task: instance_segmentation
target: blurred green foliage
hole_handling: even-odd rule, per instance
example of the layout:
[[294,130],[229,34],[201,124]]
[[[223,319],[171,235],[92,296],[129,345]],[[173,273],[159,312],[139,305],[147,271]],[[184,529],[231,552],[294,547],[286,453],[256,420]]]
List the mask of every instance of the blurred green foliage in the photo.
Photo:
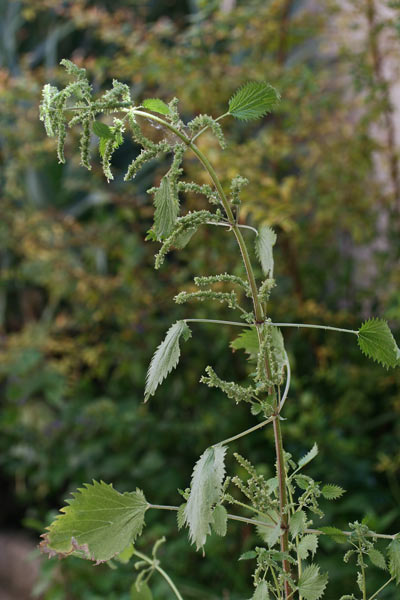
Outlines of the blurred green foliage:
[[[283,100],[277,113],[261,123],[226,123],[228,149],[222,154],[207,133],[200,141],[225,183],[239,172],[251,181],[242,194],[247,221],[272,225],[278,233],[276,265],[280,294],[271,301],[271,317],[277,321],[319,322],[356,329],[371,314],[388,318],[398,338],[400,317],[399,243],[400,209],[396,118],[390,94],[397,77],[385,79],[383,61],[395,61],[400,48],[396,2],[382,18],[382,2],[352,2],[345,8],[328,1],[318,10],[306,3],[284,0],[158,2],[129,0],[108,1],[11,0],[1,5],[0,98],[1,219],[0,224],[0,382],[2,393],[0,456],[3,495],[2,527],[43,528],[70,490],[93,478],[111,481],[120,492],[141,486],[152,503],[179,503],[176,487],[186,487],[194,463],[205,447],[255,423],[244,407],[235,407],[197,383],[207,363],[227,379],[243,380],[247,366],[227,349],[235,332],[200,325],[185,348],[179,369],[148,405],[142,403],[145,374],[150,357],[171,323],[184,316],[224,318],[224,309],[209,305],[177,307],[171,299],[194,275],[236,271],[236,249],[228,236],[214,228],[197,233],[191,244],[155,275],[153,269],[154,244],[143,241],[151,222],[152,206],[144,190],[159,181],[165,166],[156,162],[140,173],[133,184],[123,184],[121,175],[138,149],[127,142],[117,151],[114,162],[115,182],[106,184],[99,164],[87,174],[72,151],[66,165],[57,164],[52,140],[47,139],[37,117],[41,85],[64,77],[57,65],[64,56],[86,67],[97,91],[116,77],[132,86],[134,98],[179,96],[185,117],[199,113],[222,114],[233,91],[247,79],[266,80],[279,89]],[[321,450],[312,475],[337,482],[349,491],[344,500],[325,512],[337,527],[368,514],[377,531],[400,529],[400,380],[398,372],[386,372],[366,360],[338,334],[284,331],[294,370],[293,388],[286,406],[284,429],[287,450],[300,457],[316,440]],[[165,533],[169,541],[161,559],[173,573],[186,598],[235,600],[250,594],[247,565],[235,559],[255,541],[254,533],[246,526],[233,527],[230,537],[209,541],[206,562],[193,551],[168,514],[151,521],[143,539],[143,548]],[[115,571],[73,560],[46,564],[36,592],[49,600],[127,598],[132,576],[129,566]],[[236,444],[266,474],[274,471],[271,433],[264,432]],[[331,578],[328,597],[336,597],[352,586],[339,552],[326,541],[325,563]],[[209,183],[193,161],[186,160],[187,177]],[[157,579],[154,597],[168,599],[168,591]]]

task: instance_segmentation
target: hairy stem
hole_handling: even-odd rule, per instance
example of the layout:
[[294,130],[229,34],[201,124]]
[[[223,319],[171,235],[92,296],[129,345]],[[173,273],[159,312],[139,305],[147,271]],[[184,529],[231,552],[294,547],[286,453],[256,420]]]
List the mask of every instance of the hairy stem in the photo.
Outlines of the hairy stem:
[[[284,461],[282,435],[279,418],[275,418],[273,422],[275,444],[277,463],[277,468],[279,487],[279,492],[280,514],[282,534],[280,539],[282,552],[288,552],[289,540],[288,536],[289,532],[289,526],[287,510],[286,474]],[[290,566],[288,561],[284,559],[282,562],[283,568],[286,573],[290,575]],[[285,594],[287,600],[291,593],[289,582],[285,580]]]
[[[187,137],[170,124],[159,118],[141,111],[135,110],[135,114],[145,116],[154,120],[164,125],[186,143],[202,164],[208,173],[213,182],[218,194],[239,247],[246,272],[251,291],[258,336],[261,344],[262,338],[261,326],[264,322],[265,318],[262,306],[259,299],[257,286],[247,247],[240,230],[236,223],[232,209],[226,196],[220,181],[213,167],[208,159],[196,145],[189,141]],[[283,552],[288,552],[288,517],[287,513],[286,476],[283,455],[283,448],[282,437],[279,420],[274,418],[274,431],[279,487],[280,517],[282,530],[281,539],[281,548]],[[291,572],[289,562],[283,558],[282,564],[284,570],[289,576]],[[285,580],[285,597],[288,598],[291,592],[289,583]],[[268,376],[270,376],[270,371],[268,363],[266,365]],[[279,405],[275,406],[279,411]]]
[[192,322],[212,323],[217,324],[224,324],[243,327],[251,327],[253,326],[246,323],[245,323],[230,321],[221,320],[209,319],[205,319],[196,318],[192,319],[184,319],[185,323]]
[[[269,525],[265,522],[254,519],[251,519],[237,515],[235,515],[228,513],[228,519],[243,522],[250,525],[265,527],[273,527],[273,525]],[[179,510],[179,506],[159,505],[149,503],[147,508],[151,508],[161,510],[175,511],[175,512]],[[269,518],[276,526],[276,521],[269,515],[263,513],[252,507],[238,501],[235,501],[235,504],[242,506],[247,509],[252,510],[257,513],[264,517]]]
[[358,330],[354,330],[334,327],[333,326],[317,325],[312,324],[284,323],[269,323],[272,325],[282,327],[288,327],[307,328],[311,328],[329,330],[347,333],[351,333],[357,335],[358,335]]
[[392,577],[382,585],[369,599],[369,600],[373,600],[376,598],[377,598],[381,591],[395,579],[396,578]]

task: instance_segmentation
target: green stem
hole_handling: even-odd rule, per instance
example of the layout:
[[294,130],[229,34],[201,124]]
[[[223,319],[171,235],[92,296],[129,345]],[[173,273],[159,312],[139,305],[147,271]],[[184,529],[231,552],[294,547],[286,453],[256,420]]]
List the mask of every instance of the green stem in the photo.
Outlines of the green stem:
[[370,600],[374,600],[383,589],[393,581],[394,581],[395,577],[391,577],[388,581],[381,586],[369,599]]
[[[231,224],[227,223],[214,222],[210,221],[206,224],[217,226],[229,227],[230,229],[232,228]],[[248,229],[256,233],[257,237],[258,235],[258,231],[254,228],[251,226],[239,224],[236,224],[237,227],[243,229]]]
[[[399,534],[380,534],[371,531],[371,532],[367,533],[366,536],[376,538],[393,540],[396,539]],[[308,529],[304,532],[310,534],[323,535],[328,535],[323,532],[323,531],[316,529]],[[346,536],[351,536],[353,532],[347,531],[342,531],[341,529],[341,533]]]
[[[302,574],[302,560],[300,556],[299,555],[299,549],[298,551],[299,543],[299,537],[297,534],[295,538],[296,550],[297,559],[298,573],[299,580]],[[293,497],[290,487],[287,488],[287,489],[291,506],[292,506],[292,514],[296,513],[295,512]],[[302,600],[302,597],[299,593],[299,600]],[[295,592],[292,592],[292,596],[293,594]]]
[[196,318],[194,319],[184,319],[185,323],[192,322],[198,322],[209,323],[220,324],[224,324],[243,327],[252,327],[252,325],[245,323],[221,320],[209,319],[204,319]]
[[[281,551],[287,553],[289,546],[289,540],[288,536],[289,532],[289,527],[288,516],[286,512],[287,506],[286,477],[286,473],[284,460],[282,436],[279,418],[275,418],[273,422],[276,455],[277,459],[277,470],[279,486],[280,517],[281,521],[281,527],[282,531],[280,540],[281,544]],[[290,575],[290,565],[288,561],[284,559],[282,562],[283,568],[286,573]],[[289,582],[285,580],[285,594],[287,600],[291,593]]]
[[[273,522],[275,526],[277,525],[277,521],[269,514],[265,513],[250,505],[245,504],[238,500],[234,499],[234,503],[237,505],[254,512],[260,515],[265,518],[269,519]],[[260,522],[256,523],[261,524],[266,527],[271,527],[264,522],[264,523]],[[255,521],[253,520],[249,520],[248,523],[255,523]]]
[[276,588],[279,595],[279,600],[282,598],[280,588],[275,572],[273,568],[271,568],[271,572],[275,585]]
[[218,446],[224,445],[241,438],[259,429],[272,422],[274,418],[275,417],[272,417],[268,419],[242,432],[234,436],[233,436],[213,445],[213,447]]
[[362,588],[363,600],[367,600],[366,581],[365,572],[365,568],[362,555],[362,551],[360,547],[361,561],[361,565],[360,565],[362,577]]
[[[258,291],[254,274],[246,245],[241,232],[237,225],[232,209],[226,196],[219,179],[214,169],[208,159],[198,147],[190,141],[188,144],[188,138],[174,127],[162,119],[148,114],[141,111],[135,110],[135,114],[141,115],[154,120],[164,125],[186,143],[197,157],[207,171],[214,184],[220,198],[222,204],[239,246],[251,290],[258,335],[260,339],[262,335],[260,327],[265,321],[264,313],[258,295]],[[288,552],[288,523],[286,511],[287,502],[286,491],[286,476],[283,458],[283,446],[279,419],[274,419],[274,434],[278,469],[279,489],[280,515],[282,531],[281,538],[281,548],[283,552]],[[285,572],[290,575],[290,566],[288,561],[284,559],[282,565]],[[285,597],[288,598],[291,592],[289,583],[285,580]],[[267,363],[267,370],[268,376],[270,369]]]
[[270,325],[281,327],[288,327],[307,328],[311,328],[329,330],[341,332],[350,333],[358,335],[358,330],[353,330],[340,328],[329,326],[318,325],[310,324],[285,323],[270,323]]
[[159,566],[158,561],[152,559],[138,551],[134,548],[133,554],[139,558],[146,562],[150,565],[162,575],[169,585],[174,592],[178,600],[183,600],[182,596],[172,580],[166,572]]
[[[331,326],[327,326],[310,324],[284,323],[270,322],[269,325],[279,327],[286,327],[309,328],[313,328],[318,329],[329,330],[353,334],[358,335],[358,330],[354,330],[339,328]],[[208,319],[187,319],[184,321],[201,322],[205,322],[227,324],[239,326],[244,327],[254,327],[254,325],[246,323],[235,322],[231,321],[224,321]]]
[[136,109],[133,109],[132,112],[137,115],[150,119],[159,123],[168,129],[183,141],[185,144],[190,145],[190,138],[180,131],[170,123],[159,117],[150,113]]
[[[251,519],[228,513],[228,519],[243,522],[250,525],[266,527],[274,527],[262,521]],[[179,510],[179,506],[159,505],[152,504],[148,503],[148,508],[152,509],[166,510],[175,512]],[[264,517],[269,518],[276,526],[276,522],[271,516],[261,512],[254,508],[245,504],[235,500],[235,504],[237,504],[249,510],[252,510],[257,513]]]
[[[193,142],[203,133],[210,127],[207,125],[202,129],[193,137],[191,141]],[[231,115],[229,114],[231,113],[227,112],[215,119],[215,122],[217,122],[224,118],[225,117]]]

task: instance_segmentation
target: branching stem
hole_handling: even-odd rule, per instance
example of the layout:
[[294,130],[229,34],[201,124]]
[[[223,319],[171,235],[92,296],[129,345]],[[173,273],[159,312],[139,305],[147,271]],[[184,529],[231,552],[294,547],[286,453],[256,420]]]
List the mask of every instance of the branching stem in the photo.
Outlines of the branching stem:
[[332,326],[319,325],[309,324],[287,323],[270,323],[270,325],[281,327],[286,327],[307,328],[311,328],[329,330],[347,333],[351,333],[357,335],[358,335],[358,330],[354,330],[334,327]]
[[135,549],[134,548],[133,554],[147,563],[162,575],[169,585],[175,594],[176,598],[179,600],[184,600],[176,586],[172,580],[166,572],[160,567],[158,562],[156,559],[152,560],[151,558]]
[[261,428],[270,423],[274,420],[274,417],[272,417],[268,419],[242,432],[236,435],[226,439],[213,445],[213,447],[218,446],[224,445],[241,438]]
[[382,585],[369,599],[369,600],[373,600],[376,598],[377,598],[381,591],[395,579],[396,578],[392,577]]

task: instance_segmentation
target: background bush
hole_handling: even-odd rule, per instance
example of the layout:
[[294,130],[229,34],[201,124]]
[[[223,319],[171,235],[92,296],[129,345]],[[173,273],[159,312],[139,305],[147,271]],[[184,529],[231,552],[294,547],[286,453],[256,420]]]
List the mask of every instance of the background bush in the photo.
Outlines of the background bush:
[[[179,256],[172,256],[163,270],[153,274],[154,243],[143,241],[151,224],[152,202],[144,190],[160,181],[164,165],[155,163],[140,172],[134,183],[124,184],[121,175],[138,148],[126,142],[116,153],[114,183],[106,184],[98,162],[90,173],[80,167],[71,145],[67,165],[57,165],[53,141],[46,138],[37,115],[42,83],[65,78],[57,64],[64,56],[87,68],[96,91],[110,84],[113,76],[129,84],[135,97],[179,97],[185,118],[199,112],[221,115],[233,90],[249,79],[265,79],[279,89],[283,100],[275,116],[252,124],[227,122],[228,149],[222,155],[208,134],[199,141],[211,156],[225,183],[239,171],[252,182],[243,192],[244,213],[250,222],[270,224],[278,233],[276,268],[280,292],[271,301],[271,316],[275,321],[319,322],[355,328],[370,314],[388,318],[398,340],[400,315],[399,266],[400,192],[396,130],[400,129],[393,91],[397,83],[396,62],[400,47],[397,4],[374,0],[314,7],[312,3],[278,0],[169,2],[20,0],[2,3],[0,55],[1,152],[0,289],[0,383],[2,392],[0,458],[3,495],[2,528],[27,528],[35,538],[70,491],[92,478],[110,481],[121,491],[142,487],[151,502],[178,504],[177,487],[186,487],[194,462],[206,446],[255,423],[244,407],[233,407],[198,382],[206,364],[215,364],[217,372],[239,380],[246,375],[242,360],[226,349],[235,332],[202,326],[184,350],[181,366],[147,406],[142,403],[145,374],[150,357],[171,323],[184,316],[223,318],[223,309],[207,305],[179,307],[171,299],[193,275],[233,271],[237,262],[236,248],[223,233],[203,229]],[[337,333],[284,331],[295,374],[284,426],[287,450],[299,457],[316,441],[321,449],[312,476],[333,480],[349,491],[335,508],[326,507],[327,516],[338,526],[368,515],[377,531],[400,530],[399,372],[386,372],[366,361]],[[169,540],[162,559],[175,575],[185,597],[235,600],[251,594],[247,566],[235,559],[254,542],[254,533],[245,526],[233,527],[229,538],[210,540],[204,561],[175,529],[173,515],[159,515],[146,530],[143,548],[165,533]],[[127,598],[132,575],[129,568],[114,571],[75,560],[60,563],[46,562],[36,591],[48,599]],[[238,449],[267,472],[274,470],[272,435],[267,431],[237,443]],[[327,542],[324,560],[331,576],[328,598],[336,598],[347,585],[347,568]],[[207,182],[195,163],[187,159],[185,170],[189,176]],[[154,597],[168,599],[168,591],[157,581]]]

